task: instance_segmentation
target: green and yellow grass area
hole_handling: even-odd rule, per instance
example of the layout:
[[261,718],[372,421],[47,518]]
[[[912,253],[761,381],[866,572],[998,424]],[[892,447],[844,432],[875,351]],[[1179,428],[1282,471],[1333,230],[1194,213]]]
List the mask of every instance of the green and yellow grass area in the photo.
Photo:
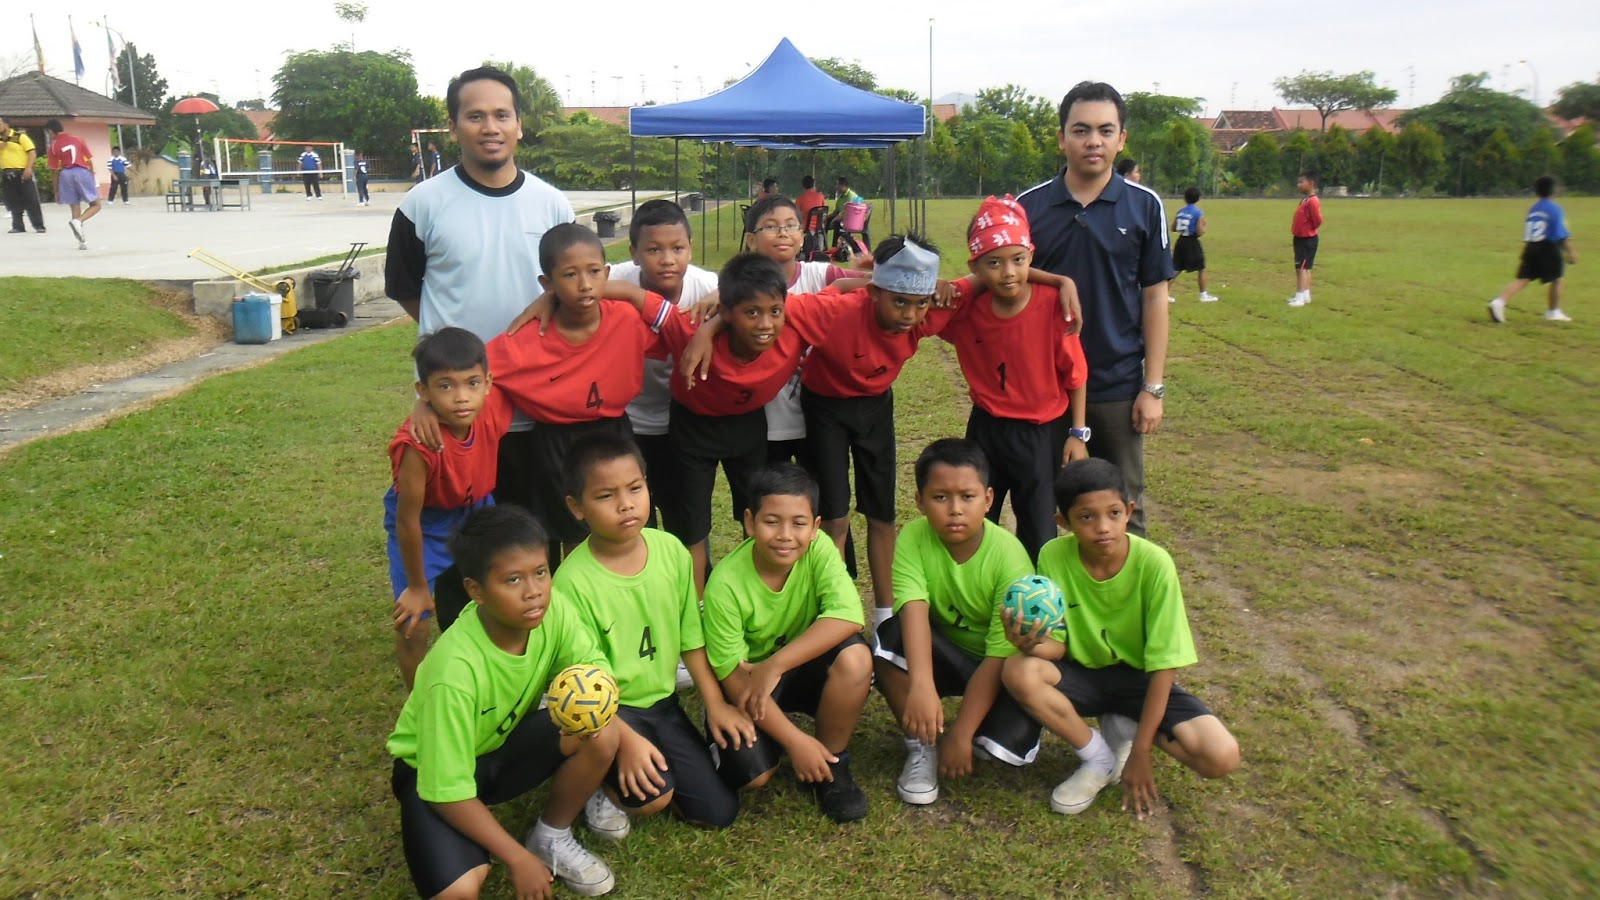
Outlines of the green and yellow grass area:
[[190,335],[195,329],[176,312],[167,295],[139,283],[114,279],[72,279],[0,277],[0,322],[4,323],[5,352],[0,352],[0,395],[12,390],[30,380],[77,366],[112,363],[136,358],[161,342]]
[[[1174,307],[1165,426],[1148,444],[1152,536],[1175,553],[1202,662],[1181,676],[1239,735],[1246,763],[1232,779],[1205,783],[1163,757],[1156,765],[1166,809],[1144,824],[1121,812],[1110,792],[1081,817],[1050,814],[1045,796],[1074,763],[1058,739],[1026,770],[984,768],[925,809],[903,806],[892,791],[904,749],[881,700],[871,700],[854,748],[873,812],[854,827],[828,824],[787,778],[749,802],[734,828],[711,834],[667,818],[642,823],[621,847],[602,846],[624,897],[1049,896],[1583,896],[1600,883],[1600,772],[1593,743],[1600,721],[1591,697],[1600,662],[1600,489],[1594,448],[1600,444],[1600,292],[1586,262],[1572,271],[1568,326],[1539,321],[1540,296],[1523,293],[1504,327],[1488,323],[1483,304],[1514,270],[1521,201],[1329,201],[1312,306],[1289,310],[1288,201],[1209,202],[1213,304],[1200,305],[1187,277]],[[389,480],[382,447],[411,404],[407,325],[313,346],[264,367],[223,377],[103,428],[25,445],[0,459],[0,705],[0,896],[405,896],[409,891],[382,745],[402,701],[392,660],[379,499]],[[909,462],[929,439],[961,432],[968,407],[952,352],[931,341],[896,386],[903,462],[902,512],[911,513]],[[933,236],[957,258],[970,201],[933,204]],[[1599,249],[1600,201],[1567,204],[1581,254]],[[530,826],[543,794],[498,809],[514,830]],[[731,546],[732,523],[721,522],[715,545]],[[498,873],[489,894],[511,895]]]

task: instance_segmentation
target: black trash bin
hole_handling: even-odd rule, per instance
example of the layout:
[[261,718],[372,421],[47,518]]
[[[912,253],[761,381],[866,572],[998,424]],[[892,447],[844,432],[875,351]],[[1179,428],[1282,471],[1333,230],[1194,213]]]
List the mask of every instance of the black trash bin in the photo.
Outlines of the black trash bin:
[[616,236],[616,227],[621,221],[620,214],[609,211],[602,211],[594,215],[594,222],[598,236],[602,238],[611,238]]
[[689,211],[696,212],[701,212],[704,208],[704,199],[702,194],[696,193],[690,193],[687,197]]
[[355,318],[354,281],[361,276],[355,268],[350,268],[314,270],[309,276],[313,289],[315,309],[335,315],[321,317],[328,326],[343,327]]

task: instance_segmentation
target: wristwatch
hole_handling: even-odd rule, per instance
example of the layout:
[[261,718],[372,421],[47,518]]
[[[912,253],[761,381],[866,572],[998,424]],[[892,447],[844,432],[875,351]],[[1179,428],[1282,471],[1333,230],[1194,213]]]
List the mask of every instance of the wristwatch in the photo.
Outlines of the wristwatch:
[[1146,383],[1142,385],[1142,390],[1150,394],[1156,399],[1160,400],[1164,398],[1165,390],[1164,383],[1158,383],[1154,384]]
[[1089,442],[1092,432],[1091,428],[1086,426],[1081,428],[1075,427],[1070,427],[1068,433],[1070,438],[1076,438],[1085,443]]

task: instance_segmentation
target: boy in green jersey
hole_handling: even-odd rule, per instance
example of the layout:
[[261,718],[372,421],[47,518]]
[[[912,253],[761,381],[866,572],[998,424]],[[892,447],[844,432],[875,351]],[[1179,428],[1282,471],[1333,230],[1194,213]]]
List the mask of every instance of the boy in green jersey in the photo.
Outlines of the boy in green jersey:
[[[1050,802],[1056,812],[1072,815],[1087,809],[1104,785],[1121,780],[1124,810],[1131,806],[1139,819],[1152,812],[1156,795],[1150,752],[1155,745],[1204,777],[1223,777],[1238,768],[1241,756],[1236,740],[1202,701],[1175,684],[1174,671],[1197,660],[1175,568],[1166,550],[1126,530],[1132,506],[1120,469],[1103,459],[1088,459],[1067,464],[1056,478],[1057,522],[1072,533],[1047,542],[1038,559],[1039,573],[1052,579],[1066,594],[1065,629],[1042,639],[1007,622],[1007,636],[1023,653],[1004,662],[1003,685],[1038,722],[1070,742],[1083,762],[1071,777],[1053,791]],[[1090,729],[1083,718],[1097,716],[1102,730]]]
[[[551,587],[547,553],[548,535],[532,516],[514,505],[473,510],[451,541],[450,550],[473,602],[445,632],[422,663],[386,749],[394,758],[391,787],[400,807],[404,851],[414,886],[422,897],[476,897],[490,869],[491,855],[507,865],[518,896],[549,896],[552,874],[577,893],[592,897],[610,891],[616,880],[606,864],[588,853],[573,837],[570,827],[617,757],[619,729],[611,725],[586,739],[561,734],[540,704],[553,677],[569,665],[604,665],[604,659],[570,599]],[[518,843],[487,808],[525,794],[547,780],[553,782],[547,805],[525,842]]]
[[[791,463],[774,463],[755,470],[748,483],[749,507],[743,512],[747,539],[716,566],[706,584],[703,624],[707,658],[729,701],[747,714],[758,730],[754,744],[719,751],[719,775],[734,789],[755,789],[768,783],[786,751],[798,779],[814,789],[821,812],[838,823],[859,820],[867,814],[868,800],[851,775],[848,745],[869,692],[872,671],[870,651],[860,632],[864,624],[863,603],[832,540],[818,538],[818,485],[803,469]],[[789,720],[788,712],[814,716],[817,736],[808,735]]]
[[[907,757],[896,787],[901,800],[918,806],[938,799],[940,774],[952,779],[970,774],[975,744],[995,758],[1016,766],[1032,762],[1038,751],[1038,728],[1000,687],[1003,658],[1016,654],[995,611],[1013,580],[1033,574],[1031,560],[1019,539],[985,517],[993,502],[988,460],[977,443],[957,438],[934,441],[915,461],[916,503],[923,516],[905,525],[896,543],[893,571],[895,614],[879,626],[875,665],[879,688],[906,734]],[[958,715],[947,731],[941,697],[962,697]]]
[[719,779],[705,739],[685,715],[676,695],[676,676],[680,656],[701,692],[712,738],[723,748],[745,746],[756,741],[754,723],[725,700],[706,658],[692,559],[680,540],[663,531],[643,527],[652,507],[642,453],[632,441],[615,434],[595,434],[575,440],[565,460],[566,503],[574,518],[587,526],[590,534],[564,561],[554,580],[596,635],[619,687],[619,751],[602,790],[596,791],[584,809],[590,831],[616,840],[628,835],[630,816],[651,815],[672,804],[686,820],[719,829],[732,824],[738,812],[737,793]]

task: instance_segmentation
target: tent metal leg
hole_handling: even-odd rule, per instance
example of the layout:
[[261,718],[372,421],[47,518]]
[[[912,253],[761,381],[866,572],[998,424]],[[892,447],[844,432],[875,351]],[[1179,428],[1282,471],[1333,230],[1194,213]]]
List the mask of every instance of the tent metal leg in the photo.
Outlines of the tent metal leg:
[[636,152],[636,138],[630,135],[630,177],[631,207],[633,211],[637,211],[637,175]]

